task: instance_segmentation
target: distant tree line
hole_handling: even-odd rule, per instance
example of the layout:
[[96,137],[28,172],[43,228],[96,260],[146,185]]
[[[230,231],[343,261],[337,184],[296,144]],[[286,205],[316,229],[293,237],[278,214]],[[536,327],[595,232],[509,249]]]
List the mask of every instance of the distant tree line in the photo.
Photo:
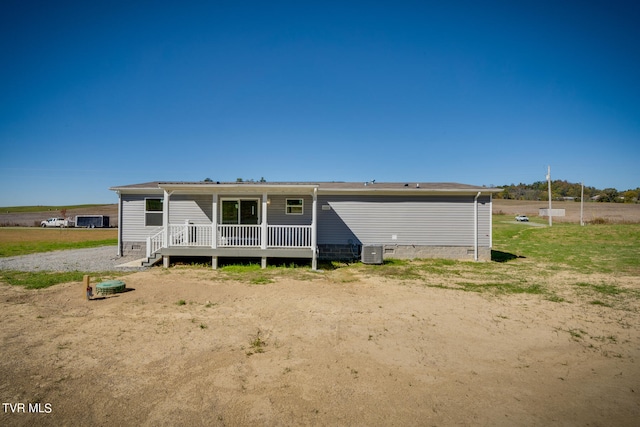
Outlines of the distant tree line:
[[[549,201],[547,181],[538,181],[531,184],[524,184],[524,183],[499,186],[504,191],[495,195],[494,198],[504,199]],[[609,202],[618,203],[637,203],[640,195],[640,187],[620,192],[614,188],[599,189],[589,186],[584,186],[584,195],[585,201]],[[580,201],[581,193],[581,183],[570,183],[565,180],[555,180],[551,182],[551,194],[552,200],[569,200]]]

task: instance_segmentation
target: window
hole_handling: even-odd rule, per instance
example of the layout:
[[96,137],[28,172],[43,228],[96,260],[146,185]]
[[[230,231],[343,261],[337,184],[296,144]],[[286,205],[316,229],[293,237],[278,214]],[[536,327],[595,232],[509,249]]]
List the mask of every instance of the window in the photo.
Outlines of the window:
[[145,201],[145,226],[163,226],[163,198],[146,198]]
[[303,200],[304,199],[301,198],[297,199],[286,199],[286,214],[291,215],[302,215],[303,213]]
[[226,200],[222,200],[221,212],[222,224],[259,224],[259,205],[258,200],[250,199],[243,199],[239,200],[235,199],[228,199]]

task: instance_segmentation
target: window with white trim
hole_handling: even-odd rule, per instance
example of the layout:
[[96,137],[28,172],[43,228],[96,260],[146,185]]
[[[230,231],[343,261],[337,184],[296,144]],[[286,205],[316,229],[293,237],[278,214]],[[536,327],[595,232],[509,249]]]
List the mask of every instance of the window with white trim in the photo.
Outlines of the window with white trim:
[[286,208],[285,213],[288,215],[302,215],[303,213],[303,199],[301,198],[296,198],[294,199],[286,199]]
[[163,226],[163,198],[145,198],[145,226]]

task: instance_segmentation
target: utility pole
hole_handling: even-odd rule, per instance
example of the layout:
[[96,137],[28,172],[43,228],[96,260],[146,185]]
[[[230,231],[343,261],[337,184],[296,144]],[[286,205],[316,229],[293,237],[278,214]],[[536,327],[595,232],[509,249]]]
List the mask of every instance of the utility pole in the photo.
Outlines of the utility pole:
[[548,166],[548,171],[546,177],[546,178],[548,182],[548,197],[549,205],[548,209],[549,225],[551,228],[552,224],[552,206],[551,181],[550,170],[550,166]]
[[584,184],[582,181],[581,186],[581,200],[580,219],[580,225],[583,226],[584,226],[583,216],[583,212],[584,194]]

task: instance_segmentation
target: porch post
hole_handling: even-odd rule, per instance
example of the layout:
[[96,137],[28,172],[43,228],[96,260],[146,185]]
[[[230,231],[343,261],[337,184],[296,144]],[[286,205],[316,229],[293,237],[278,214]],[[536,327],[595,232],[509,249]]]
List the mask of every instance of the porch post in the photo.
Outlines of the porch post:
[[312,213],[311,241],[312,251],[312,270],[317,270],[317,187],[313,190]]
[[[217,208],[219,196],[217,192],[213,194],[212,209],[212,241],[211,245],[212,249],[217,249],[217,218],[218,208]],[[213,254],[212,259],[212,269],[217,269],[217,256]]]
[[170,193],[166,190],[164,190],[163,211],[163,231],[164,235],[163,242],[163,247],[168,247],[169,237],[169,215],[170,211],[169,207],[170,197]]
[[213,250],[217,248],[217,216],[218,210],[217,206],[219,197],[217,193],[213,194],[212,211],[212,242],[211,246]]
[[266,192],[264,192],[262,196],[262,206],[261,239],[261,249],[267,249],[268,228],[267,219],[267,203],[268,201]]
[[262,193],[262,207],[261,230],[261,249],[264,251],[261,260],[261,268],[267,268],[267,259],[266,254],[268,235],[267,210],[268,200],[266,191]]
[[[118,197],[118,237],[117,256],[123,256],[122,238],[123,230],[123,223],[122,218],[123,220],[122,205],[122,195],[120,191],[117,191]],[[147,247],[147,252],[149,251],[149,247]]]
[[[169,241],[169,217],[170,211],[169,207],[170,197],[171,193],[164,189],[163,212],[163,232],[164,236],[163,241],[163,247],[167,248]],[[170,263],[170,259],[168,255],[163,255],[163,267],[168,268]]]

